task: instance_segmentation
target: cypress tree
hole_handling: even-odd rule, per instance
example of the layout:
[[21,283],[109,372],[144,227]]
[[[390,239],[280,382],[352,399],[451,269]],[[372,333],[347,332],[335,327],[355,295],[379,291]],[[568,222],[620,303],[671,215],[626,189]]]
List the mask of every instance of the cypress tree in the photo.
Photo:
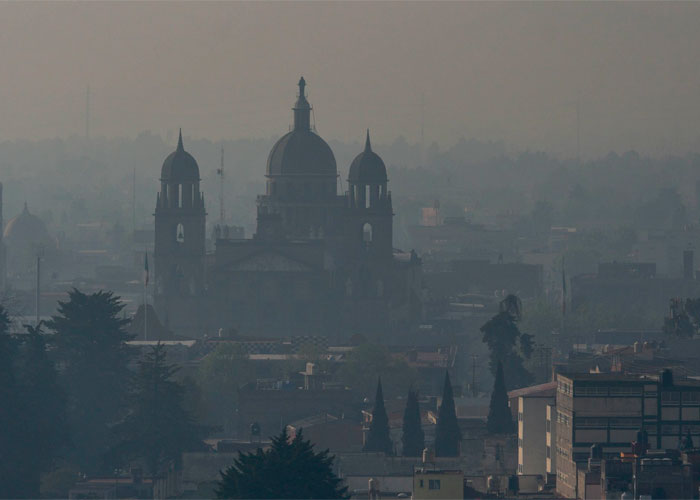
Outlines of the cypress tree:
[[402,440],[403,450],[403,456],[416,457],[421,456],[423,450],[425,446],[424,433],[421,424],[420,410],[417,391],[409,390],[407,400],[406,406],[403,418]]
[[460,456],[461,434],[457,419],[452,388],[448,372],[446,372],[441,404],[438,413],[435,442],[435,453],[437,457],[454,456]]
[[496,434],[506,434],[514,432],[514,427],[511,412],[508,406],[508,398],[505,383],[502,364],[499,360],[497,367],[495,382],[491,397],[487,426],[488,432]]
[[384,404],[383,391],[382,392],[381,377],[378,380],[374,406],[372,414],[372,419],[366,441],[363,448],[364,452],[383,452],[389,455],[393,454],[393,444],[390,435],[388,419]]

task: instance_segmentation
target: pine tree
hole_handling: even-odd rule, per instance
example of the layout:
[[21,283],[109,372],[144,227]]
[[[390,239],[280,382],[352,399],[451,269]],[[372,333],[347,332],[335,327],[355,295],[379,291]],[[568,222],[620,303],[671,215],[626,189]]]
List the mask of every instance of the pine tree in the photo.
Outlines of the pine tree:
[[460,456],[461,440],[461,432],[458,424],[455,407],[452,387],[448,373],[446,371],[441,405],[438,411],[435,440],[435,453],[437,457]]
[[334,457],[329,455],[328,450],[317,453],[313,451],[313,446],[308,440],[304,440],[300,430],[291,442],[285,428],[278,436],[273,437],[271,448],[265,451],[259,448],[256,452],[248,453],[239,452],[239,456],[231,467],[221,474],[222,478],[218,485],[217,496],[221,499],[325,499],[348,498],[347,487],[341,487],[342,481],[333,472],[332,468]]
[[15,459],[23,446],[21,428],[20,390],[18,383],[16,369],[17,346],[9,331],[10,319],[5,309],[0,304],[0,494],[7,498],[18,498],[23,496],[22,485],[16,480],[22,473],[22,467]]
[[107,468],[102,457],[111,447],[110,428],[124,415],[126,392],[130,373],[128,367],[132,352],[125,343],[131,338],[125,330],[128,320],[121,317],[122,305],[119,298],[110,292],[99,292],[87,295],[73,288],[67,302],[59,302],[58,311],[46,325],[55,332],[53,339],[56,355],[61,365],[60,381],[67,398],[67,412],[73,447],[71,459],[81,467],[84,472],[92,473]]
[[378,381],[372,418],[363,451],[368,452],[383,452],[389,455],[393,454],[393,443],[390,437],[388,418],[385,408],[381,381],[380,377]]
[[416,457],[421,456],[422,452],[425,447],[424,433],[421,424],[421,418],[417,391],[409,390],[403,418],[402,440],[403,450],[403,456]]
[[487,429],[490,433],[499,434],[506,434],[514,432],[514,425],[512,419],[511,411],[508,405],[508,400],[502,364],[499,360],[497,367],[493,391],[492,391],[487,424]]
[[26,325],[27,333],[19,351],[18,362],[18,378],[21,391],[20,404],[22,415],[20,432],[23,437],[23,446],[16,454],[14,460],[20,464],[24,473],[15,480],[20,483],[24,496],[37,499],[40,494],[40,482],[41,474],[50,470],[61,450],[69,443],[65,410],[65,396],[58,382],[57,371],[47,352],[40,324],[36,327]]
[[178,460],[183,451],[192,451],[203,448],[202,438],[207,429],[194,423],[192,418],[183,407],[184,388],[177,382],[171,379],[179,369],[166,363],[165,346],[159,343],[148,352],[143,360],[139,361],[137,374],[132,379],[130,395],[130,413],[114,430],[119,442],[114,449],[115,456],[123,460],[138,460],[144,463],[148,472],[152,475],[160,474],[168,463]]

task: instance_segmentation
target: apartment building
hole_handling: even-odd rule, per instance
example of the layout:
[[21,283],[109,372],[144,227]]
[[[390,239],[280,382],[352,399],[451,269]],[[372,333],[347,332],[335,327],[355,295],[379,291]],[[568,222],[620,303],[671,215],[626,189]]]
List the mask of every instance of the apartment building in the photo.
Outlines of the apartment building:
[[677,448],[680,440],[689,430],[695,442],[700,442],[700,381],[688,379],[675,380],[672,373],[666,369],[659,377],[642,377],[617,373],[558,374],[556,394],[556,460],[557,490],[563,497],[576,498],[579,465],[587,461],[592,444],[599,444],[605,456],[617,455],[628,449],[638,430],[643,429],[648,433],[650,448],[655,449]]
[[547,405],[554,405],[557,385],[555,381],[525,388],[510,392],[508,397],[517,396],[518,446],[518,462],[517,471],[518,475],[540,475],[545,476],[547,472],[546,417]]

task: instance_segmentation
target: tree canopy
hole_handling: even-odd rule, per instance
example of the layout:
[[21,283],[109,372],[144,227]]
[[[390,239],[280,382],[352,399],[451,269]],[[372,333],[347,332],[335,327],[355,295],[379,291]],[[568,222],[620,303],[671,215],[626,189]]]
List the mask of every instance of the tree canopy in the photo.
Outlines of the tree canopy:
[[498,313],[480,328],[483,335],[483,342],[487,344],[490,352],[490,360],[489,365],[494,377],[499,362],[505,363],[507,373],[507,379],[511,385],[511,388],[528,386],[534,378],[524,367],[524,358],[529,358],[533,349],[533,341],[531,335],[520,332],[517,324],[522,317],[520,300],[515,295],[508,295],[500,304]]
[[222,473],[217,492],[218,499],[323,499],[348,498],[347,487],[342,486],[342,482],[333,472],[332,468],[334,457],[327,451],[315,452],[311,443],[303,438],[301,429],[296,435],[294,439],[290,440],[285,427],[279,435],[274,437],[270,448],[266,450],[259,449],[255,452],[241,453],[232,466]]
[[129,320],[120,316],[123,306],[119,298],[112,293],[101,291],[87,295],[73,288],[66,302],[59,301],[58,312],[47,323],[47,327],[54,331],[52,342],[60,365],[59,380],[67,396],[67,412],[69,428],[72,436],[72,459],[86,472],[96,472],[106,466],[103,459],[112,444],[110,428],[123,416],[128,381],[130,373],[128,367],[132,354],[126,343],[131,338],[125,330]]
[[172,378],[178,369],[166,362],[165,346],[159,343],[150,349],[143,359],[138,362],[138,370],[131,382],[129,412],[124,421],[116,426],[115,431],[118,441],[114,449],[115,456],[123,460],[139,460],[144,464],[150,475],[157,475],[164,471],[168,464],[178,460],[182,452],[204,449],[202,441],[206,429],[196,424],[183,406],[184,388]]

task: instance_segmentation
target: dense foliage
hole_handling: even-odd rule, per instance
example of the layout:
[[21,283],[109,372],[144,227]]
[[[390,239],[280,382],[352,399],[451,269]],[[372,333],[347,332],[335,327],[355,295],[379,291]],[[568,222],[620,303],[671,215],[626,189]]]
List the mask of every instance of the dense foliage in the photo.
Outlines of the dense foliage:
[[124,421],[118,424],[115,429],[117,443],[113,451],[115,457],[126,463],[142,462],[150,476],[164,472],[169,464],[178,461],[182,452],[204,449],[202,441],[206,429],[196,424],[183,406],[184,388],[172,378],[179,369],[166,362],[166,354],[164,346],[160,343],[150,349],[143,360],[139,360],[137,372],[131,382],[129,412]]
[[533,348],[532,335],[520,332],[517,324],[521,318],[521,302],[515,295],[508,295],[500,304],[498,313],[480,328],[483,335],[483,342],[487,344],[490,352],[490,359],[489,364],[491,371],[495,376],[499,362],[506,366],[507,374],[507,379],[511,384],[509,388],[523,387],[531,384],[533,377],[524,366],[524,358],[530,358]]
[[328,450],[316,453],[308,440],[304,440],[301,431],[291,441],[285,429],[278,435],[274,437],[270,448],[266,450],[259,449],[252,453],[240,453],[232,466],[222,473],[217,491],[218,499],[324,499],[347,498],[347,488],[341,485],[341,480],[333,473],[332,466],[334,458],[328,454]]
[[9,334],[9,319],[5,310],[0,305],[0,402],[0,490],[0,498],[36,498],[40,496],[41,476],[52,468],[57,457],[68,443],[65,419],[65,398],[57,382],[57,373],[53,362],[49,359],[40,325],[36,327],[27,326],[27,334],[13,339]]
[[59,380],[67,396],[67,416],[72,439],[72,460],[79,465],[84,472],[96,472],[107,467],[103,457],[113,444],[111,428],[124,414],[130,372],[128,367],[132,354],[126,343],[130,338],[125,329],[129,320],[120,316],[123,308],[119,298],[111,292],[98,292],[87,295],[73,288],[66,302],[59,302],[58,311],[46,325],[54,331],[53,342],[57,359],[61,367]]

